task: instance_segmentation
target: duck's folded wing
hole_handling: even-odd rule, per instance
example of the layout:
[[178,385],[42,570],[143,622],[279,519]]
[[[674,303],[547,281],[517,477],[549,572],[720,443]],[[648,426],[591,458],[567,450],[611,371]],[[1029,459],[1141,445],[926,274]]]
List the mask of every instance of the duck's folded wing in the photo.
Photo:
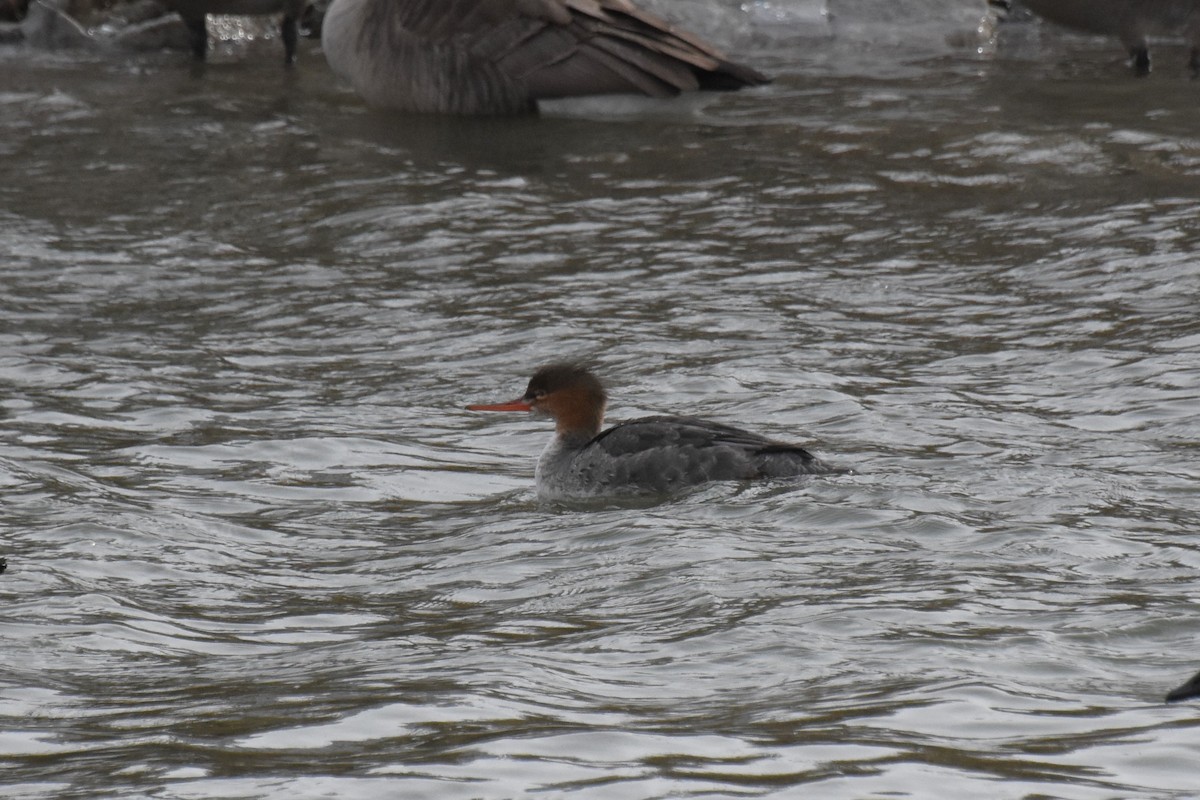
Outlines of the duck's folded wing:
[[648,417],[616,425],[591,440],[580,454],[595,463],[610,465],[611,479],[637,485],[664,489],[711,480],[736,480],[770,477],[784,477],[832,470],[801,446],[777,442],[751,432],[709,421],[686,417]]
[[618,424],[596,436],[589,445],[600,448],[611,455],[619,457],[657,448],[680,449],[697,449],[728,445],[750,450],[778,446],[775,442],[752,432],[710,421],[690,417],[670,416],[656,416],[641,418]]

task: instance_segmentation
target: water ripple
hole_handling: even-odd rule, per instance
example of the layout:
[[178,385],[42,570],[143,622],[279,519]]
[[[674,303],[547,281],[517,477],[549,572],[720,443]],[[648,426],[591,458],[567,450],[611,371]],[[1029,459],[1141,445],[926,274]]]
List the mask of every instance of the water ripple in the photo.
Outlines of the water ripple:
[[[1184,798],[1193,795],[1192,708],[1160,705],[1165,690],[1194,672],[1197,396],[1197,108],[1170,69],[1133,82],[1089,39],[1060,39],[1048,29],[1013,50],[957,45],[967,10],[912,0],[889,25],[844,3],[834,21],[799,0],[786,8],[713,6],[696,17],[754,50],[779,78],[770,88],[648,114],[584,109],[533,120],[399,120],[370,113],[307,51],[293,72],[264,68],[253,47],[193,77],[170,57],[6,62],[18,84],[0,93],[0,151],[13,179],[0,182],[0,416],[0,541],[4,555],[0,727],[6,795],[16,798],[174,797],[622,797],[706,796]],[[610,384],[613,420],[660,412],[696,413],[797,441],[852,471],[798,483],[706,487],[668,503],[539,504],[533,492],[534,461],[552,431],[544,421],[472,415],[463,405],[519,393],[533,365],[558,357],[590,360]]]

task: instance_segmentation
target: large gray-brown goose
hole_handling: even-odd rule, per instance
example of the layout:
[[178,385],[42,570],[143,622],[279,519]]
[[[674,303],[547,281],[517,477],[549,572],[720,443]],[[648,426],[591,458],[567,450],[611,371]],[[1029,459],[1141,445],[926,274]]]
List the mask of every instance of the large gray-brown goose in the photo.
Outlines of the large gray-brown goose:
[[695,90],[730,90],[769,82],[765,76],[751,68],[730,61],[712,45],[623,0],[334,0],[323,22],[322,45],[330,66],[372,106],[414,112],[465,114],[515,114],[535,111],[539,100],[592,95],[623,94],[668,97]]

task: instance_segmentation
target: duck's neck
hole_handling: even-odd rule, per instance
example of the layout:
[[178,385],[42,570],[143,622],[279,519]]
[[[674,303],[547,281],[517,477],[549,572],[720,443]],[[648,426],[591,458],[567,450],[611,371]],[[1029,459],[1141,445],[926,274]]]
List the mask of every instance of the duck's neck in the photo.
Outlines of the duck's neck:
[[557,438],[565,443],[578,443],[577,446],[588,441],[599,433],[603,421],[604,403],[598,404],[584,392],[576,392],[570,390],[555,409],[556,432]]

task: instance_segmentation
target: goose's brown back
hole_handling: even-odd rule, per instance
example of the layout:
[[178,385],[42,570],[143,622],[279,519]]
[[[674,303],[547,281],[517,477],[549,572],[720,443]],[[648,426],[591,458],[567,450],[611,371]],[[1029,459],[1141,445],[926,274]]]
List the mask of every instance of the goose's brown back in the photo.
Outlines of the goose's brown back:
[[420,112],[474,114],[510,114],[534,111],[538,100],[578,96],[629,93],[663,98],[694,90],[729,90],[767,82],[767,78],[753,69],[727,60],[715,47],[622,0],[335,0],[323,24],[323,47],[331,66],[373,106]]

